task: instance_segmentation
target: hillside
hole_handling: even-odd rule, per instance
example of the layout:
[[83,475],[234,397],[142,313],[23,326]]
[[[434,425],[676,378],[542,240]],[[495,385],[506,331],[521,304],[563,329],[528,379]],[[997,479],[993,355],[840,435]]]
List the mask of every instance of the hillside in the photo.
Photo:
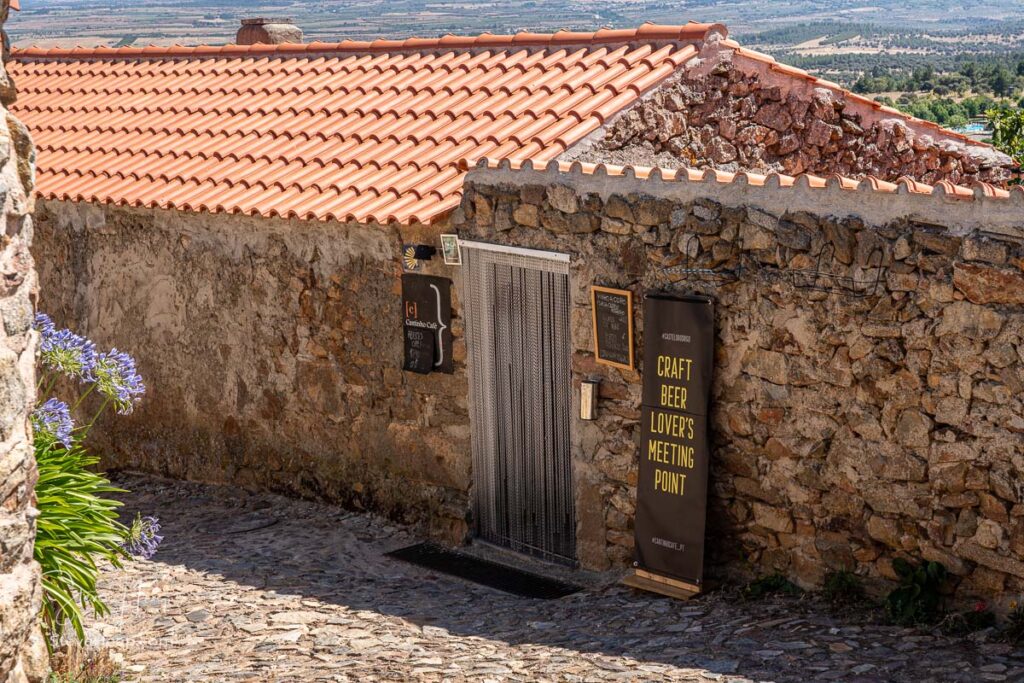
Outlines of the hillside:
[[[152,43],[215,43],[228,41],[242,16],[290,16],[304,29],[309,39],[333,41],[349,38],[514,31],[518,29],[550,30],[635,25],[646,20],[668,23],[692,20],[725,22],[745,42],[779,49],[806,43],[797,53],[809,56],[832,50],[864,49],[943,50],[962,46],[985,47],[1019,39],[1024,30],[1018,0],[904,0],[831,0],[826,2],[803,0],[696,0],[685,2],[630,0],[515,0],[483,2],[468,0],[344,0],[273,3],[262,0],[150,0],[144,3],[121,0],[23,0],[24,10],[9,22],[8,30],[16,45]],[[899,32],[887,37],[885,32],[863,31],[863,25],[899,26]],[[838,35],[851,40],[858,34],[863,40],[832,45]]]

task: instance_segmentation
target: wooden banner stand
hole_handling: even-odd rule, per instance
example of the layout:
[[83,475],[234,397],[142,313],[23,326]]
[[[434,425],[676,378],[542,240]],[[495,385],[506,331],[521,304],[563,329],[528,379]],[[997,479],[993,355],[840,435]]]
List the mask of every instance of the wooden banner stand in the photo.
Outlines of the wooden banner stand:
[[658,575],[639,569],[634,569],[632,573],[623,578],[620,583],[627,586],[644,591],[656,593],[677,599],[686,600],[698,595],[701,591],[700,586]]

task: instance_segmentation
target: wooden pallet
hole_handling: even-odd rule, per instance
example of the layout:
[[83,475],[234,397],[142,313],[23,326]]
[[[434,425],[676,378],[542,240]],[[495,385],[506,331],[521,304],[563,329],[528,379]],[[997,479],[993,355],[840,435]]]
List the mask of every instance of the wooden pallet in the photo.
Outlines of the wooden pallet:
[[670,597],[682,600],[686,600],[693,597],[701,592],[700,586],[687,582],[658,575],[636,568],[632,573],[623,578],[621,583],[636,589],[657,593]]

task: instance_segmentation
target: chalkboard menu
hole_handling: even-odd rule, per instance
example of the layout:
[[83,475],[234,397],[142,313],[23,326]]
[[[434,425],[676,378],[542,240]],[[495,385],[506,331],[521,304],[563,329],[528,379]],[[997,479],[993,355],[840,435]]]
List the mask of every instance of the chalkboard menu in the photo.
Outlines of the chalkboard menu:
[[633,370],[634,366],[633,341],[632,296],[631,291],[596,286],[592,286],[591,291],[596,362],[616,367]]
[[641,428],[635,533],[637,566],[645,571],[690,582],[699,589],[702,580],[709,458],[709,442],[707,430],[713,360],[713,304],[707,297],[648,294],[644,301],[644,341]]
[[435,336],[432,331],[406,326],[404,330],[405,338],[405,355],[404,370],[424,374],[430,373],[433,369],[435,361]]
[[451,321],[451,279],[405,272],[402,276],[402,297],[404,349],[404,370],[425,374],[433,371],[447,373],[453,373]]

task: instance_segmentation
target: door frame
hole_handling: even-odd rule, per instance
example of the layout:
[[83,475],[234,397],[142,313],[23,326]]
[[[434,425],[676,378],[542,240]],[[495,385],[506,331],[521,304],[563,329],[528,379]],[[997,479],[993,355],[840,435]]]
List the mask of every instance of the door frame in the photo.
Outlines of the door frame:
[[[568,499],[568,511],[570,515],[571,557],[542,549],[522,550],[515,548],[510,550],[551,561],[578,566],[578,519],[574,446],[575,422],[573,416],[575,400],[572,388],[572,323],[573,295],[570,264],[571,256],[565,253],[459,239],[459,246],[464,249],[495,253],[511,257],[522,257],[550,262],[553,268],[541,270],[564,276],[566,280],[566,319],[565,338],[567,371],[568,375],[564,398],[567,411],[565,465],[567,469],[566,491],[562,492]],[[486,392],[476,374],[480,369],[474,356],[493,352],[495,342],[490,332],[484,332],[478,342],[488,348],[476,349],[470,348],[471,340],[470,330],[474,323],[469,320],[478,307],[472,303],[473,292],[469,291],[475,284],[465,272],[460,278],[462,305],[465,318],[467,349],[467,366],[472,444],[471,462],[473,470],[472,508],[474,513],[472,527],[474,537],[486,543],[495,543],[481,533],[481,492],[477,476],[484,476],[487,468],[497,466],[482,460],[497,458],[489,446],[481,443],[474,424],[477,420],[484,419],[480,429],[496,434],[496,409],[481,409],[478,402],[489,399],[481,395]],[[520,547],[527,548],[527,544],[519,542]]]

